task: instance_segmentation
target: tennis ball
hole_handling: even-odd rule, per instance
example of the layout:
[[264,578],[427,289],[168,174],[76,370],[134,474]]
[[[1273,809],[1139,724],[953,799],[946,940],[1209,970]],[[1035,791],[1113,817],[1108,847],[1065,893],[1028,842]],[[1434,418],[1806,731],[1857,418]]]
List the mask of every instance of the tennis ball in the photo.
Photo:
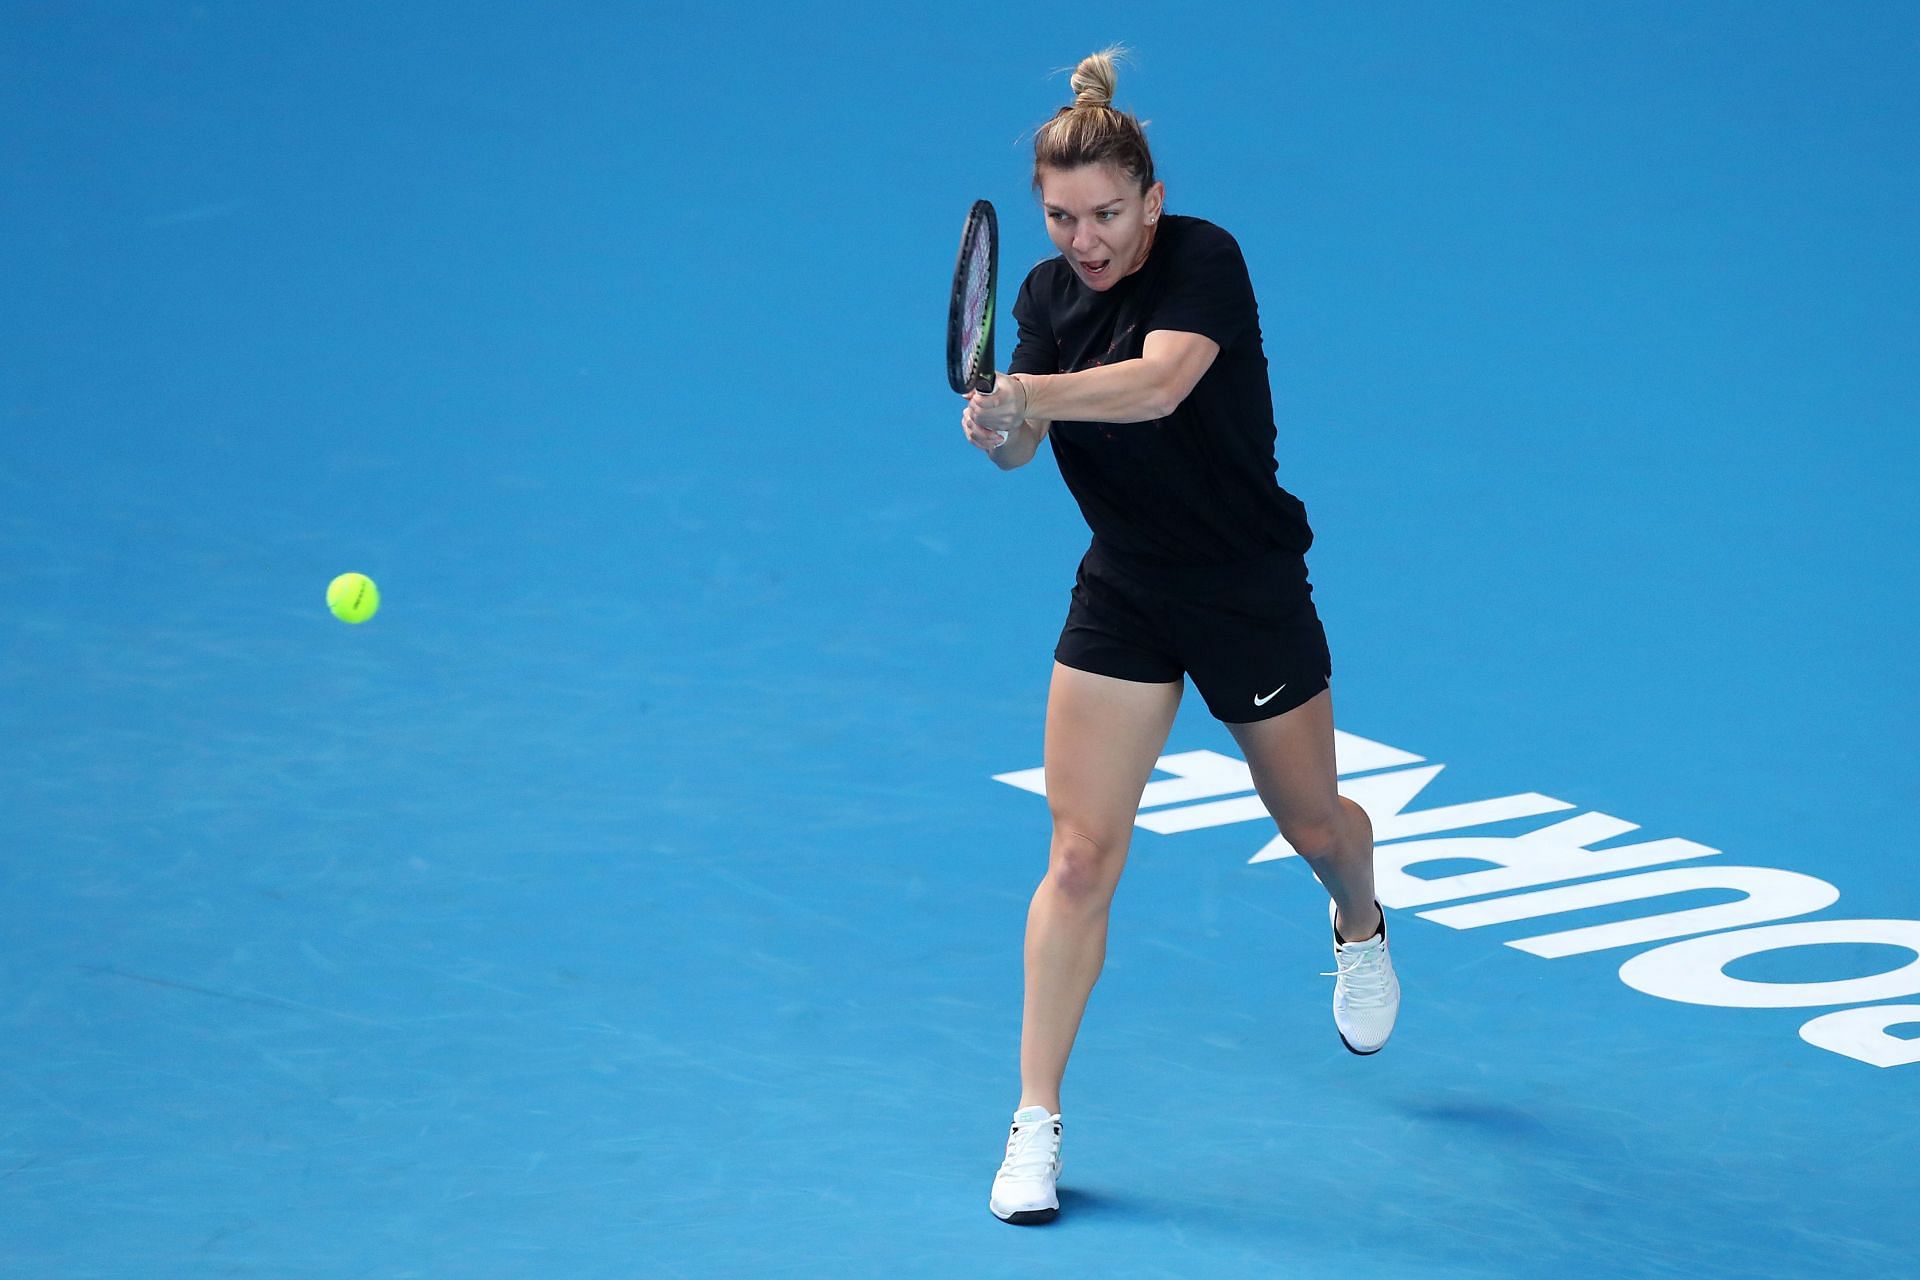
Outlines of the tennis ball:
[[379,606],[379,592],[374,582],[363,574],[349,572],[334,578],[327,589],[327,605],[334,615],[343,621],[354,624],[363,623],[375,614]]

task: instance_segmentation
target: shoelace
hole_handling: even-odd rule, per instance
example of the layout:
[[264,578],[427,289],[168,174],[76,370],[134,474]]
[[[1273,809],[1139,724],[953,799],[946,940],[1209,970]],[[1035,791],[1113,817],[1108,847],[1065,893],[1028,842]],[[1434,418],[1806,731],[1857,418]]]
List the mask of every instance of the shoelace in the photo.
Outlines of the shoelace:
[[1030,1176],[1051,1171],[1057,1155],[1059,1141],[1053,1132],[1053,1121],[1043,1121],[1015,1129],[1009,1138],[1002,1172],[1016,1176]]
[[1344,982],[1347,1006],[1355,1008],[1383,1007],[1388,1001],[1388,985],[1386,976],[1385,949],[1383,945],[1362,950],[1336,949],[1337,971],[1325,972],[1321,976],[1333,976]]

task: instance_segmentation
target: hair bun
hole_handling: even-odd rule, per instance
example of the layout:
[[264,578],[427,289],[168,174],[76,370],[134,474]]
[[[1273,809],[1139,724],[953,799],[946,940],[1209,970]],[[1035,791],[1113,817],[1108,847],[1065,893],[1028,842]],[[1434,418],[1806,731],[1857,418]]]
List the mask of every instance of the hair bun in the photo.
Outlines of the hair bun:
[[1083,59],[1071,75],[1070,86],[1075,93],[1074,108],[1111,108],[1117,76],[1113,56],[1121,51],[1116,47],[1097,52]]
[[1048,170],[1068,171],[1087,165],[1114,165],[1145,195],[1155,184],[1153,162],[1139,119],[1113,106],[1116,60],[1124,55],[1124,49],[1116,46],[1101,50],[1083,59],[1070,75],[1075,101],[1056,110],[1048,121],[1035,131],[1033,189],[1041,195],[1044,175]]

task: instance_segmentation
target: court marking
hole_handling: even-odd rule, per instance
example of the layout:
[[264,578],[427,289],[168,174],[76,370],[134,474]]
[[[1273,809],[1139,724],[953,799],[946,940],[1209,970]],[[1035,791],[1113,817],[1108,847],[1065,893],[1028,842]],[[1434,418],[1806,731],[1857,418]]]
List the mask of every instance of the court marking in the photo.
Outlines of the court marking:
[[[1920,921],[1897,919],[1797,919],[1836,905],[1842,891],[1817,876],[1781,868],[1727,864],[1674,867],[1721,855],[1721,849],[1674,837],[1600,849],[1591,847],[1639,829],[1637,824],[1597,811],[1585,811],[1518,835],[1455,835],[1447,833],[1579,808],[1572,803],[1531,791],[1409,812],[1407,807],[1444,769],[1414,752],[1336,730],[1336,764],[1340,793],[1365,808],[1375,827],[1377,897],[1385,908],[1434,907],[1415,914],[1458,931],[1700,890],[1728,890],[1742,895],[1730,902],[1653,914],[1506,941],[1503,946],[1552,960],[1649,942],[1663,943],[1630,956],[1619,968],[1620,981],[1638,992],[1671,1002],[1726,1008],[1806,1008],[1839,1006],[1800,1027],[1800,1042],[1878,1068],[1920,1064],[1920,1039],[1892,1035],[1894,1028],[1920,1020],[1920,1006],[1860,1007],[1920,995]],[[1270,819],[1243,760],[1209,749],[1164,754],[1142,796],[1135,825],[1164,836]],[[1908,949],[1915,959],[1888,971],[1820,982],[1736,980],[1724,971],[1733,961],[1804,946],[1868,944]],[[994,774],[993,780],[1044,797],[1044,767]],[[1410,871],[1424,862],[1483,863],[1486,868],[1427,878]],[[1248,860],[1252,865],[1298,856],[1277,833]]]

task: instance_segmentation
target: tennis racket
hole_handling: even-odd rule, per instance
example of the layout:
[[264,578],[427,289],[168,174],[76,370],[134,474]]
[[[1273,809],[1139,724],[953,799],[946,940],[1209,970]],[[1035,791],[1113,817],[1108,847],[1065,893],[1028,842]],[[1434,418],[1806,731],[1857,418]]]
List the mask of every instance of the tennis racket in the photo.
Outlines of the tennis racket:
[[995,378],[993,347],[998,250],[997,216],[989,200],[975,200],[966,218],[952,286],[947,343],[947,366],[950,385],[956,393],[965,394],[970,391],[992,392]]

